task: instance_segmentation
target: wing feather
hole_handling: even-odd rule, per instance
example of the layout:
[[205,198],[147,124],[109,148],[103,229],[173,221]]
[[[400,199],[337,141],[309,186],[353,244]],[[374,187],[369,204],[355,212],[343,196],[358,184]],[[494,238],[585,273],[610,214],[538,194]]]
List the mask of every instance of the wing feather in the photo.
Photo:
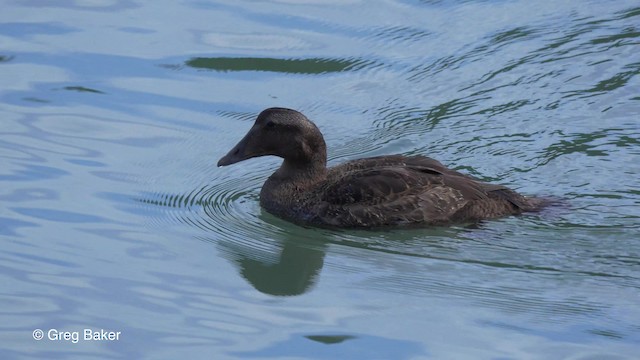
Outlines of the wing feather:
[[448,223],[458,215],[472,214],[476,210],[477,204],[492,205],[496,199],[501,203],[507,201],[517,207],[522,206],[518,197],[511,196],[514,192],[503,186],[484,183],[472,177],[447,168],[436,160],[422,156],[407,157],[398,155],[362,159],[346,163],[333,168],[326,185],[319,189],[322,203],[322,210],[319,215],[323,223],[330,224],[334,222],[354,227],[378,225],[422,223],[441,224]]

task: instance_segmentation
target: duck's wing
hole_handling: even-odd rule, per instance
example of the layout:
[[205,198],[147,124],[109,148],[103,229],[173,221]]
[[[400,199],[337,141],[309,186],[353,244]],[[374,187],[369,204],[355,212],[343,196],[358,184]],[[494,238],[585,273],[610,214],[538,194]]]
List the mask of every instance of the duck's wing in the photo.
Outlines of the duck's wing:
[[447,168],[436,160],[423,156],[413,156],[406,159],[407,167],[416,170],[428,170],[438,172],[442,174],[444,184],[461,191],[466,195],[465,198],[471,201],[476,200],[484,200],[488,198],[498,201],[507,202],[521,210],[530,210],[534,204],[528,199],[522,196],[505,186],[496,184],[486,183],[470,175],[461,173],[457,171]]
[[471,201],[487,198],[487,195],[481,184],[459,173],[449,174],[441,163],[411,162],[406,161],[400,164],[363,169],[359,168],[345,172],[330,181],[322,191],[322,200],[326,205],[323,218],[326,223],[339,222],[341,226],[346,223],[352,226],[399,224],[402,223],[444,223],[450,221],[454,214]]
[[419,193],[438,187],[450,187],[461,192],[463,197],[468,200],[476,200],[486,198],[487,193],[496,190],[507,189],[503,186],[483,183],[471,176],[449,169],[437,160],[424,156],[386,155],[388,156],[373,157],[354,160],[332,168],[328,183],[329,187],[324,192],[325,200],[334,203],[368,203],[389,198],[406,196],[415,191]]
[[387,155],[383,156],[364,158],[350,161],[342,164],[335,167],[336,171],[341,173],[345,173],[358,170],[366,170],[383,168],[388,167],[404,167],[413,169],[417,171],[424,171],[438,173],[444,175],[458,176],[478,181],[479,180],[471,176],[448,168],[438,161],[432,158],[420,155],[409,156],[399,155]]

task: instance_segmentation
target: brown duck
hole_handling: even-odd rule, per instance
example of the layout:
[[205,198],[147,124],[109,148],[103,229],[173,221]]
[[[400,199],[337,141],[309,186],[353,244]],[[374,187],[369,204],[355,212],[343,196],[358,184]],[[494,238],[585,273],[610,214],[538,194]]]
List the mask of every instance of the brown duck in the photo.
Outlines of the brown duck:
[[525,197],[506,187],[481,182],[470,176],[447,168],[436,160],[423,156],[390,155],[353,160],[327,169],[326,145],[319,128],[300,112],[284,108],[269,108],[259,114],[253,126],[245,136],[229,153],[219,160],[218,166],[230,165],[250,158],[268,155],[278,156],[284,159],[281,167],[266,180],[260,194],[260,203],[263,208],[274,215],[298,224],[326,227],[355,228],[372,228],[394,226],[423,226],[470,222],[539,210],[543,204],[543,199]]

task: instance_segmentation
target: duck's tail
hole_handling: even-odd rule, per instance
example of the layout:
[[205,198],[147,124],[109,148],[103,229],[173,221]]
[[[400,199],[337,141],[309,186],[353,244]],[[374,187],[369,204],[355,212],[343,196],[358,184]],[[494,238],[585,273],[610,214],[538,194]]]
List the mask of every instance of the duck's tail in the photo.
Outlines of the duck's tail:
[[525,201],[519,206],[523,212],[539,212],[547,208],[552,207],[568,207],[568,203],[564,200],[560,198],[551,196],[540,196],[538,197],[524,197]]
[[563,200],[549,196],[525,196],[515,191],[505,187],[500,187],[489,192],[490,196],[501,201],[508,202],[514,207],[513,209],[516,213],[527,212],[539,212],[546,208],[557,205],[563,204]]

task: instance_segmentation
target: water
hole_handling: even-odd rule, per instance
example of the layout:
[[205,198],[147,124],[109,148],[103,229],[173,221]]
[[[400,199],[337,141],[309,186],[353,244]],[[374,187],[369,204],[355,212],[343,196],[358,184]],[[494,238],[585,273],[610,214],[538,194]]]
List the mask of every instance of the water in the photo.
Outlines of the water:
[[[36,1],[5,2],[0,17],[0,273],[0,359],[262,358],[357,359],[637,359],[640,349],[640,78],[640,8],[636,2],[420,1],[318,1],[230,2]],[[214,164],[243,136],[260,110],[272,106],[292,107],[305,113],[324,131],[332,164],[355,158],[395,153],[429,155],[452,167],[526,193],[564,198],[566,205],[539,214],[488,221],[477,226],[379,232],[318,230],[297,227],[261,211],[258,204],[259,187],[278,164],[277,158],[255,159],[220,169]],[[84,329],[120,332],[118,340],[84,340]],[[34,329],[43,329],[43,340],[33,340]],[[70,340],[49,339],[66,330]]]

